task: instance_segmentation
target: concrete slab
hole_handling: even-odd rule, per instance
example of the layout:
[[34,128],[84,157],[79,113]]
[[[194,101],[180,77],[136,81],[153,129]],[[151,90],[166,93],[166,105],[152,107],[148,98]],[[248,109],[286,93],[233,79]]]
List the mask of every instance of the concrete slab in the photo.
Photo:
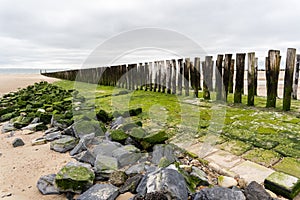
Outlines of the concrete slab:
[[220,150],[217,151],[205,157],[204,159],[209,161],[215,163],[221,167],[227,169],[229,169],[245,161],[243,159],[228,152]]
[[176,145],[184,149],[197,155],[199,156],[197,157],[204,158],[206,156],[215,152],[219,150],[213,147],[215,146],[208,145],[210,144],[190,142],[186,142],[184,143],[173,143]]
[[275,171],[271,169],[260,165],[250,161],[246,161],[236,166],[229,170],[235,173],[240,175],[240,177],[244,178],[249,184],[251,181],[255,181],[261,184],[262,183],[264,182],[265,178],[266,178]]

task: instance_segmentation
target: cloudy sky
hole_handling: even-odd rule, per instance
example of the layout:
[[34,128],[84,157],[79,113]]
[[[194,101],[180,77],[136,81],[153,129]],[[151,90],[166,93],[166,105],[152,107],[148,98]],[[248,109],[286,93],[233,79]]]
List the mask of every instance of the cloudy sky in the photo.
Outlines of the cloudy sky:
[[[116,0],[91,0],[87,1],[77,0],[54,0],[50,1],[30,0],[0,0],[0,68],[13,67],[48,68],[79,68],[94,50],[109,41],[114,41],[115,37],[131,30],[147,27],[152,27],[177,33],[194,41],[208,54],[215,56],[219,53],[244,53],[255,51],[262,63],[269,49],[279,49],[284,59],[287,47],[293,47],[300,51],[300,2],[296,0],[210,0]],[[151,33],[145,33],[142,37],[140,33],[134,37],[123,38],[121,46],[125,46],[130,53],[129,43],[134,43],[136,39],[151,40]],[[173,41],[167,37],[158,37],[160,43],[168,43],[189,50],[185,45]],[[137,55],[136,59],[141,58],[141,54],[147,55],[147,51],[140,51],[136,54],[131,53],[131,58]],[[106,52],[102,50],[102,57],[106,57]],[[103,64],[100,57],[99,65]],[[139,43],[141,49],[144,43]]]

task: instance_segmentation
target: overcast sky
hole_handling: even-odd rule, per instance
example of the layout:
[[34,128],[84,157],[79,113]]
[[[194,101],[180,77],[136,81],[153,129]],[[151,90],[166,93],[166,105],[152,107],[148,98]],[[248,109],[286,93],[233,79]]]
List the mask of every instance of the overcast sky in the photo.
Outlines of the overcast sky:
[[[38,0],[0,0],[0,68],[11,67],[54,68],[65,68],[80,67],[95,48],[104,42],[123,32],[145,27],[153,27],[171,30],[179,33],[195,41],[206,52],[215,57],[219,53],[244,53],[255,51],[262,63],[269,49],[280,49],[284,59],[287,47],[293,47],[300,51],[300,1],[296,0],[182,0],[117,0],[71,0],[67,1],[63,0],[42,1]],[[132,37],[122,45],[126,46],[126,42],[133,43],[136,39]],[[163,42],[169,41],[166,37]]]

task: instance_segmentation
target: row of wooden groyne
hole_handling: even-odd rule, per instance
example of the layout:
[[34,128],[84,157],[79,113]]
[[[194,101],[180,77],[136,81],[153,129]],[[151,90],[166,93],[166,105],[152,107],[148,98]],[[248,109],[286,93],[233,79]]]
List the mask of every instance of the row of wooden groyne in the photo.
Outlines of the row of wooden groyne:
[[[254,106],[254,99],[257,94],[257,84],[258,60],[255,56],[255,52],[249,53],[237,53],[234,60],[232,54],[218,54],[214,63],[212,56],[205,56],[205,59],[201,62],[199,57],[195,57],[192,62],[190,58],[180,59],[174,59],[163,61],[159,61],[112,66],[54,72],[45,72],[40,74],[56,78],[98,84],[108,86],[115,86],[133,90],[139,89],[141,90],[181,95],[189,96],[192,88],[194,97],[199,97],[199,90],[203,90],[203,99],[211,99],[211,92],[216,92],[216,101],[227,101],[227,97],[228,93],[234,93],[234,103],[241,103],[244,86],[244,76],[246,68],[246,58],[247,60],[247,81],[248,85],[247,106]],[[296,49],[288,48],[286,58],[285,74],[284,79],[283,104],[282,108],[286,111],[290,110],[291,104],[291,98],[297,99],[297,92],[299,72],[300,55],[296,55]],[[281,58],[279,50],[269,50],[265,62],[266,83],[267,95],[266,107],[276,107],[277,92]]]

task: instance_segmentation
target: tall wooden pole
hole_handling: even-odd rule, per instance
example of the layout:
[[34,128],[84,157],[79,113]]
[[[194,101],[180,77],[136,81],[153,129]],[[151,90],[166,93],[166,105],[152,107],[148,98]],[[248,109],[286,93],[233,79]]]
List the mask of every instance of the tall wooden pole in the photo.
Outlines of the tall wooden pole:
[[170,94],[171,94],[171,71],[172,73],[171,69],[172,71],[171,66],[171,62],[172,61],[168,60],[166,62],[166,83],[167,93]]
[[278,86],[278,80],[280,68],[280,59],[281,61],[280,51],[278,50],[269,50],[268,55],[268,57],[266,57],[266,70],[267,90],[267,100],[266,107],[276,107],[277,90]]
[[165,62],[163,61],[161,61],[161,66],[162,64],[161,71],[161,79],[162,89],[162,93],[165,93],[166,89],[166,69]]
[[195,66],[195,85],[194,92],[194,96],[198,98],[199,85],[200,81],[200,59],[199,57],[195,57],[195,62],[194,60]]
[[205,58],[205,62],[203,66],[203,98],[207,100],[211,99],[210,98],[210,89],[209,91],[210,85],[208,85],[212,83],[211,80],[211,74],[212,60],[212,56],[206,56]]
[[235,84],[234,99],[234,103],[242,103],[242,92],[244,84],[244,76],[245,62],[245,58],[246,54],[244,53],[237,53],[236,56],[236,75]]
[[177,74],[176,65],[176,60],[174,59],[172,59],[172,79],[171,83],[172,91],[171,90],[172,94],[176,94],[176,72]]
[[216,73],[215,77],[216,81],[216,100],[222,100],[223,91],[222,90],[223,80],[222,76],[222,72],[223,68],[222,69],[223,59],[223,55],[219,55],[217,56],[216,65]]
[[292,48],[288,48],[287,52],[286,63],[285,73],[284,80],[284,84],[283,103],[283,110],[285,111],[289,111],[291,106],[291,96],[292,90],[293,76],[295,63],[296,55],[296,49]]
[[184,69],[184,84],[185,92],[185,96],[189,96],[189,79],[190,81],[189,77],[190,79],[189,75],[190,63],[190,58],[185,58]]
[[293,89],[292,98],[296,100],[297,98],[297,90],[298,86],[299,74],[299,70],[300,58],[300,54],[297,54],[296,58],[297,57],[295,72],[295,76],[294,80]]
[[229,78],[228,91],[229,93],[233,93],[233,84],[234,74],[234,70],[235,60],[233,59],[231,60],[230,69]]
[[247,105],[250,106],[254,106],[254,79],[255,63],[255,54],[253,51],[252,53],[248,53],[248,78],[247,76],[248,82],[248,101]]
[[254,95],[257,96],[257,92],[258,78],[258,59],[256,56],[255,61],[255,65],[254,80]]
[[223,81],[225,93],[225,101],[227,101],[228,92],[229,78],[230,70],[231,62],[232,54],[225,54],[224,69]]
[[184,65],[183,67],[183,59],[178,59],[178,65],[179,69],[178,78],[178,95],[182,95],[182,83],[183,69]]

